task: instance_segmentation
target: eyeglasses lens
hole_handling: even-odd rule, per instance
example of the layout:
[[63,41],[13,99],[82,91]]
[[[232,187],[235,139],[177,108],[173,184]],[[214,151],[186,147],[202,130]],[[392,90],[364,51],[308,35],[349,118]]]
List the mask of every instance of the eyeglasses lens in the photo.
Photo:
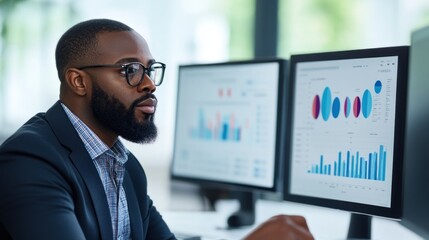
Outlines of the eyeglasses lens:
[[143,66],[137,63],[132,63],[126,67],[126,74],[130,85],[135,86],[139,84],[142,78],[144,73]]
[[[125,71],[126,69],[126,75],[130,85],[133,86],[137,86],[142,81],[143,81],[145,70],[144,66],[139,63],[132,63],[128,65],[127,65]],[[164,72],[164,68],[166,68],[160,63],[154,63],[148,67],[147,73],[150,78],[154,83],[157,86],[161,84],[163,79]]]
[[155,85],[159,85],[162,83],[164,71],[164,67],[162,64],[158,63],[155,63],[150,66],[150,70],[149,77],[154,81]]

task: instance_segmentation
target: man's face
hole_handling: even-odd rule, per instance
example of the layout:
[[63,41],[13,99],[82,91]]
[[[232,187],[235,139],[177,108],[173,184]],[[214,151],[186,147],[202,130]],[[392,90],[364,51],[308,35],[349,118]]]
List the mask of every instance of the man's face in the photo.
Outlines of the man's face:
[[[101,129],[106,130],[122,137],[130,141],[138,143],[145,143],[154,141],[157,135],[157,129],[154,123],[154,115],[156,108],[157,100],[153,93],[156,88],[153,82],[146,75],[141,83],[137,86],[133,87],[128,84],[122,68],[100,68],[86,70],[91,76],[92,80],[92,89],[90,99],[90,104],[95,120]],[[94,60],[94,64],[122,64],[132,62],[140,62],[146,67],[154,60],[151,55],[147,45],[144,39],[134,31],[126,31],[124,32],[111,32],[103,33],[98,36],[98,40],[97,53]]]
[[136,107],[142,102],[151,98],[156,99],[152,92],[145,95],[140,98],[135,100],[128,109],[120,100],[112,96],[110,96],[94,83],[92,94],[91,105],[94,115],[98,121],[112,130],[120,136],[130,141],[137,143],[147,143],[152,142],[156,139],[157,133],[157,129],[154,123],[154,114],[150,114],[144,115],[144,120],[139,120],[136,116]]

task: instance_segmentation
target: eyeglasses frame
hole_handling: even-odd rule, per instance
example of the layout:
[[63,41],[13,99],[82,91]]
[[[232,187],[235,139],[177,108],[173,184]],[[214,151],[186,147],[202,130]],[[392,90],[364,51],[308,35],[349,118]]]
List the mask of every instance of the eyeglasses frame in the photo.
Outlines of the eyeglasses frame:
[[[145,74],[150,78],[155,85],[156,86],[160,86],[162,83],[164,78],[166,66],[167,65],[161,62],[154,62],[150,63],[149,68],[145,67],[142,63],[138,62],[127,62],[129,63],[117,64],[107,64],[89,65],[85,66],[77,67],[78,70],[82,70],[90,68],[120,68],[124,70],[125,71],[125,75],[127,82],[130,86],[135,87],[139,85],[144,79]],[[132,64],[138,64],[142,66],[143,68],[143,73],[142,77],[137,84],[133,85],[131,84],[128,76],[128,72],[126,71],[127,67],[131,65]],[[160,79],[161,79],[158,84],[152,79],[150,77],[150,72],[154,71],[155,70],[150,70],[153,64],[160,64],[162,68],[162,75]]]

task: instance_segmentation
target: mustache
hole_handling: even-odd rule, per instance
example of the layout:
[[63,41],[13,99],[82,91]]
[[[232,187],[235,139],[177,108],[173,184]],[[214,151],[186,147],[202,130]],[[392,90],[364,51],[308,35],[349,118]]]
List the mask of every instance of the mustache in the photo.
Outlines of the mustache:
[[137,99],[132,103],[131,108],[131,109],[135,108],[138,104],[147,99],[151,98],[155,99],[156,103],[158,103],[158,101],[156,97],[153,93],[147,93],[147,94]]

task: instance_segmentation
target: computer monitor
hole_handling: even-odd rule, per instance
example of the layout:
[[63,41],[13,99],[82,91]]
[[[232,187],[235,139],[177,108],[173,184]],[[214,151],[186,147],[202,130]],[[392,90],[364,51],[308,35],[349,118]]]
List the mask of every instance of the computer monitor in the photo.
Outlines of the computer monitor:
[[423,237],[425,239],[429,239],[429,176],[428,172],[429,166],[429,83],[429,69],[428,65],[429,59],[429,26],[413,32],[411,38],[410,59],[409,74],[406,127],[404,158],[404,204],[402,224]]
[[290,112],[288,150],[285,167],[285,200],[344,210],[352,212],[351,226],[359,226],[366,229],[349,229],[349,238],[369,238],[371,222],[370,216],[374,215],[397,219],[401,218],[402,170],[403,145],[409,46],[393,47],[292,55],[290,59],[291,103]]
[[[191,64],[179,66],[174,147],[171,174],[172,178],[192,182],[202,186],[207,186],[238,190],[242,190],[246,192],[263,191],[274,192],[283,190],[280,164],[283,157],[285,112],[283,108],[287,90],[286,73],[287,61],[283,59],[262,59],[256,60],[223,62],[204,64]],[[232,216],[228,221],[230,227],[237,225],[248,225],[253,223],[252,216],[246,216],[239,220]],[[254,202],[246,203],[245,199],[241,204],[250,206],[245,207],[253,214],[254,209]]]

